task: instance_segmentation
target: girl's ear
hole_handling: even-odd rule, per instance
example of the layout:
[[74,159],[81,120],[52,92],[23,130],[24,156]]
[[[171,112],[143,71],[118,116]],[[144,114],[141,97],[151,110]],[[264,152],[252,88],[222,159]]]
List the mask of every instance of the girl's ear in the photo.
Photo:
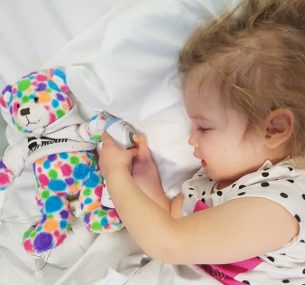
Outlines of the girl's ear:
[[290,138],[293,132],[295,119],[293,113],[288,109],[281,108],[275,110],[268,114],[264,121],[265,135],[265,145],[269,148],[273,149],[287,142]]

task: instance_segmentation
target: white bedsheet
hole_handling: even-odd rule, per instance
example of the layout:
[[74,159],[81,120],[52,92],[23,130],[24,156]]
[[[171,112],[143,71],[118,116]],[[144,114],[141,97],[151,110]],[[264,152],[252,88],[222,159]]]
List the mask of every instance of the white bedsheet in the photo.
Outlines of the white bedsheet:
[[[215,15],[233,6],[237,0],[92,0],[88,1],[84,0],[0,0],[0,88],[31,71],[52,66],[62,66],[67,70],[69,84],[76,97],[85,116],[95,111],[104,109],[127,120],[147,136],[149,144],[160,171],[163,185],[169,196],[177,194],[183,181],[191,174],[198,164],[192,157],[192,150],[186,143],[189,127],[183,107],[176,74],[176,65],[178,53],[186,38],[194,27],[200,15],[205,22]],[[46,255],[38,257],[33,257],[24,252],[20,242],[23,231],[40,217],[35,204],[35,184],[32,171],[28,168],[6,192],[0,192],[0,284],[81,284],[112,285],[129,284],[136,285],[173,284],[177,285],[216,284],[219,283],[189,266],[175,266],[148,260],[125,230],[109,235],[89,234],[77,217],[67,241],[60,247]],[[5,133],[5,124],[1,118],[0,123],[1,138],[0,140],[1,154],[7,144]],[[8,133],[9,140],[14,140],[14,136]]]

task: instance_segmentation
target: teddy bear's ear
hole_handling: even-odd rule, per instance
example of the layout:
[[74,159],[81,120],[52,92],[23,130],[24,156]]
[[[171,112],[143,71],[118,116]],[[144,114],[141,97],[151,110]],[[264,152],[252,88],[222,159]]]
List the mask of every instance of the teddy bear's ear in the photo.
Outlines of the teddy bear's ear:
[[49,87],[55,90],[63,92],[67,94],[69,91],[69,89],[67,85],[66,76],[65,72],[61,69],[51,69],[50,72],[51,81],[49,81]]
[[8,108],[11,103],[13,99],[12,91],[12,87],[11,85],[7,85],[3,90],[1,95],[0,98],[0,103],[1,107],[5,108],[6,109]]

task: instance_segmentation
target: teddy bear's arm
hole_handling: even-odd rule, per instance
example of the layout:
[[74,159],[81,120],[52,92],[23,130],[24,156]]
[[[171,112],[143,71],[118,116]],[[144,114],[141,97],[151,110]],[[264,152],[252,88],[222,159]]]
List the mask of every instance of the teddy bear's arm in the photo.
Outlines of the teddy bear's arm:
[[79,133],[82,138],[86,141],[92,142],[94,143],[98,143],[102,141],[102,134],[105,130],[121,148],[126,149],[130,148],[134,146],[134,139],[135,131],[132,126],[123,120],[110,114],[106,112],[101,113],[96,115],[91,118],[89,122],[83,123],[79,128]]
[[102,141],[102,133],[104,132],[105,128],[106,120],[105,122],[105,117],[102,113],[100,114],[94,115],[94,116],[90,118],[89,122],[82,123],[79,127],[79,135],[86,141],[90,142],[97,143]]
[[24,144],[20,143],[13,146],[9,146],[7,147],[1,160],[0,161],[0,190],[4,190],[11,185],[14,181],[15,177],[20,175],[22,172],[25,166],[25,158],[26,154],[25,154],[23,145]]

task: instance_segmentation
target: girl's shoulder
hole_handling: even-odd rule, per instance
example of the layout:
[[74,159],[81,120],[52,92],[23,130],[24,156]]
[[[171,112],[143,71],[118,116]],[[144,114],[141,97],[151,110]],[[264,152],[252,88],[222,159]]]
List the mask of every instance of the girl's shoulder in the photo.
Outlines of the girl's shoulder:
[[276,195],[277,198],[280,198],[290,200],[289,197],[294,198],[305,200],[305,169],[299,169],[294,167],[288,161],[284,161],[273,166],[270,162],[265,163],[260,169],[255,172],[245,175],[234,183],[223,190],[224,197],[230,197],[239,196],[237,197],[256,195],[262,195],[265,197]]
[[[288,211],[296,215],[296,212],[303,212],[305,204],[305,170],[293,167],[289,160],[287,160],[274,165],[273,165],[268,161],[259,169],[255,172],[245,175],[234,183],[223,189],[221,195],[215,195],[213,206],[216,206],[230,200],[247,197],[258,197],[270,199],[280,204],[289,210]],[[305,220],[305,212],[304,214],[304,222]]]
[[182,193],[184,197],[184,206],[183,204],[184,213],[189,214],[194,211],[195,206],[200,200],[209,207],[214,207],[231,200],[249,197],[264,198],[271,200],[281,205],[289,211],[294,216],[305,222],[305,213],[303,210],[305,206],[305,170],[296,168],[291,164],[289,160],[286,160],[277,164],[273,165],[270,161],[266,161],[258,170],[242,177],[232,184],[220,190],[212,190],[217,188],[216,182],[211,180],[203,169],[198,170],[193,177],[185,182],[182,187]]

